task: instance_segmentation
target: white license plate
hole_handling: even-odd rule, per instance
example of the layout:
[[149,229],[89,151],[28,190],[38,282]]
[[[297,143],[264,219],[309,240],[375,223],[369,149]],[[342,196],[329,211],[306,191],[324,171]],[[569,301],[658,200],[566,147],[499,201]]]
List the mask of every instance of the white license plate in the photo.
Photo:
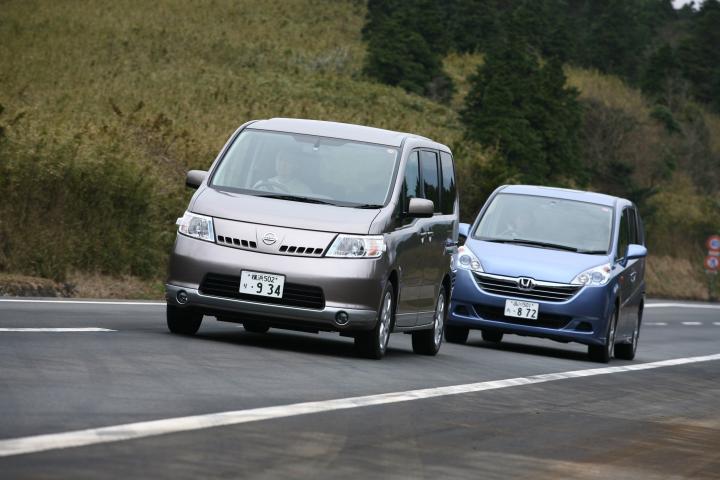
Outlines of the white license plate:
[[282,298],[285,277],[281,275],[258,272],[250,271],[242,271],[241,276],[239,292],[245,294],[278,298]]
[[539,309],[539,303],[511,300],[507,299],[505,303],[504,315],[507,316],[526,319],[537,320]]

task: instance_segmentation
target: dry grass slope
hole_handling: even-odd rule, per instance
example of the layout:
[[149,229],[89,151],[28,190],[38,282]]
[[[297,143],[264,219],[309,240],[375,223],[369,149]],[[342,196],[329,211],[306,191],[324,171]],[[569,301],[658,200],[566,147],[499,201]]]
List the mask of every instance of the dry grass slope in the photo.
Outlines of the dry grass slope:
[[[448,144],[456,150],[461,173],[488,160],[488,151],[463,141],[457,111],[468,88],[466,78],[482,61],[481,55],[450,55],[444,65],[459,87],[451,105],[441,105],[398,89],[370,82],[360,75],[365,50],[360,37],[366,8],[363,1],[277,0],[163,0],[145,3],[135,0],[42,2],[38,0],[4,0],[0,14],[0,192],[5,200],[0,206],[0,271],[47,277],[80,285],[76,271],[88,272],[95,283],[109,283],[110,290],[96,290],[99,295],[112,290],[154,297],[165,269],[166,256],[174,236],[174,220],[183,210],[189,194],[181,184],[186,169],[207,167],[230,133],[248,119],[284,116],[343,121],[418,133]],[[615,78],[573,68],[567,70],[570,84],[579,88],[582,95],[622,109],[645,121],[649,110],[641,95]],[[716,151],[720,151],[720,119],[706,115]],[[127,275],[141,276],[149,281],[125,291],[118,285],[132,283]]]

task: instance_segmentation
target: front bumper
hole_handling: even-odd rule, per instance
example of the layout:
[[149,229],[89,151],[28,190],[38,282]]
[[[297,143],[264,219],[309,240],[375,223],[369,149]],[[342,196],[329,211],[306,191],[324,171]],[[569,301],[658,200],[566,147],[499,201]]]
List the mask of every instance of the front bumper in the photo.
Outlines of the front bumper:
[[[458,269],[448,321],[448,325],[462,326],[474,329],[484,329],[535,337],[547,338],[563,342],[576,342],[588,345],[604,345],[608,319],[613,311],[613,301],[616,287],[612,284],[602,287],[585,287],[568,300],[559,302],[533,300],[516,296],[492,294],[481,289],[470,271]],[[517,319],[504,316],[505,299],[514,299],[539,303],[539,317],[538,321]]]
[[[178,235],[170,260],[169,274],[166,286],[166,299],[169,304],[195,309],[209,315],[223,316],[241,321],[245,318],[262,319],[273,325],[302,329],[346,331],[371,329],[375,326],[381,295],[388,277],[385,256],[378,259],[351,259],[319,258],[276,255],[233,248]],[[325,304],[321,309],[271,304],[257,301],[204,294],[201,288],[202,279],[209,273],[238,276],[243,269],[285,275],[285,282],[322,288]],[[347,323],[341,324],[336,321],[336,314],[342,311],[348,314]],[[184,304],[178,303],[177,294],[184,290],[189,300]]]

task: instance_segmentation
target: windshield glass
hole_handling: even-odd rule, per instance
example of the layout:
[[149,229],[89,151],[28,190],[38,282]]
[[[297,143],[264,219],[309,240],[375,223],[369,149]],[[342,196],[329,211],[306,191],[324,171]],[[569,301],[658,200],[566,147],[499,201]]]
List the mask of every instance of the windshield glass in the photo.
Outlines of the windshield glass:
[[613,209],[604,205],[554,198],[509,194],[498,194],[483,216],[474,237],[482,240],[533,245],[552,248],[558,248],[587,253],[606,254],[610,247],[613,217]]
[[382,145],[364,143],[332,138],[246,129],[236,139],[221,162],[212,179],[212,187],[237,191],[248,194],[355,207],[361,206],[378,208],[386,203],[398,155],[398,149]]

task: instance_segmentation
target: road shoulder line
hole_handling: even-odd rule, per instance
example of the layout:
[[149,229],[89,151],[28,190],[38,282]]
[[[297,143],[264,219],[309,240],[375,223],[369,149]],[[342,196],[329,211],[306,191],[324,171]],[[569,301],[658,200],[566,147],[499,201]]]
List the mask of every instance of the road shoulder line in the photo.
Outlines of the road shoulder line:
[[627,372],[632,372],[720,360],[720,354],[672,359],[654,362],[553,373],[483,382],[372,395],[258,408],[140,422],[97,428],[0,440],[0,457],[4,457],[128,440],[175,433],[304,415],[403,402],[506,388],[561,380]]

